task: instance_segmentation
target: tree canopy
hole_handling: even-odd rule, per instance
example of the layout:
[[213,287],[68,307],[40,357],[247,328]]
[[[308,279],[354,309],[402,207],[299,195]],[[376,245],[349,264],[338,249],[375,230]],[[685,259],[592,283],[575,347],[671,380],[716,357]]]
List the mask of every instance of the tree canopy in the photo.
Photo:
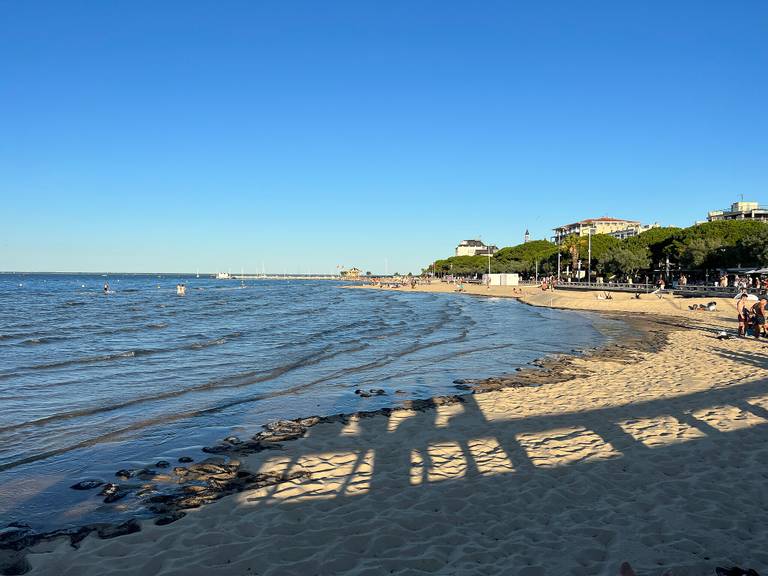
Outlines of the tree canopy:
[[[622,240],[603,234],[592,235],[592,266],[606,273],[632,275],[642,270],[652,270],[657,266],[662,267],[667,257],[673,265],[685,270],[707,270],[742,267],[760,267],[768,265],[768,223],[747,219],[709,222],[685,228],[653,228],[633,237]],[[491,259],[491,272],[515,272],[532,275],[537,266],[540,272],[552,273],[556,272],[558,245],[545,240],[537,240],[500,249]],[[451,273],[461,275],[483,274],[488,271],[488,256],[459,256],[436,261],[437,274]],[[588,238],[571,235],[562,240],[558,249],[564,255],[563,270],[569,263],[573,270],[581,259],[583,269],[587,268]]]

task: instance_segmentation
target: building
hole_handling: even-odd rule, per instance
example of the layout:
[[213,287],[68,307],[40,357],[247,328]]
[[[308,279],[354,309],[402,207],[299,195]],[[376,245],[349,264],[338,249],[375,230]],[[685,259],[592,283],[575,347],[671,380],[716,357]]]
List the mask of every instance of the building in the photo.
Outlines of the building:
[[750,202],[740,201],[734,203],[730,206],[730,210],[722,210],[710,211],[706,220],[711,221],[746,219],[761,220],[765,221],[768,220],[768,207],[760,207],[757,202]]
[[362,273],[361,269],[353,268],[346,270],[341,270],[340,275],[342,278],[354,280],[359,279]]
[[588,219],[558,227],[553,230],[554,232],[553,240],[558,243],[566,237],[571,235],[586,236],[591,232],[593,235],[598,234],[607,234],[621,239],[637,235],[646,230],[660,226],[656,223],[649,225],[643,225],[638,221],[619,219],[608,217],[601,217]]
[[462,240],[456,248],[455,251],[455,256],[459,256],[494,255],[498,250],[497,246],[490,245],[485,245],[481,240]]
[[490,286],[515,286],[519,285],[519,275],[516,273],[504,273],[502,274],[483,274],[482,283]]
[[637,227],[629,227],[625,229],[613,232],[609,232],[608,234],[621,240],[631,237],[636,236],[639,234],[654,228],[659,228],[660,226],[657,222],[649,225],[641,225]]
[[529,230],[527,228],[524,235],[524,243],[525,243],[529,242],[530,238]]

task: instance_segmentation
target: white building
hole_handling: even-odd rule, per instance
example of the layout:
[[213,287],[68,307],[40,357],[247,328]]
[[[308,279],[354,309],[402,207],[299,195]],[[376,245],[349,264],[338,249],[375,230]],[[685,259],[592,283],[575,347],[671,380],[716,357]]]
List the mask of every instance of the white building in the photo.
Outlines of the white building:
[[481,240],[462,240],[456,248],[455,251],[455,255],[458,256],[492,255],[499,250],[495,245],[485,245]]
[[554,228],[553,240],[558,244],[566,237],[572,235],[583,236],[587,236],[591,229],[591,234],[604,234],[613,236],[621,239],[633,236],[652,228],[659,227],[658,223],[647,225],[643,225],[638,221],[619,219],[608,217],[602,217],[588,219]]
[[741,219],[768,220],[768,207],[762,207],[756,202],[750,202],[740,201],[732,204],[729,210],[718,210],[708,212],[707,221],[732,220]]

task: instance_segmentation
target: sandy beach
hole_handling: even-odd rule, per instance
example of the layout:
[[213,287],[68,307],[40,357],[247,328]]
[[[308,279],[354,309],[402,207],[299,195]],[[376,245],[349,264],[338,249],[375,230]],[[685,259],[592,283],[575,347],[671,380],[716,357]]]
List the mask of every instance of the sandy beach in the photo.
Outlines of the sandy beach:
[[[598,300],[591,293],[526,289],[522,295],[507,288],[468,287],[469,295],[514,296],[531,305],[612,312],[633,317],[647,315],[652,328],[645,335],[664,342],[650,349],[627,347],[619,354],[585,356],[568,362],[575,376],[565,381],[465,395],[458,401],[423,410],[401,409],[373,416],[355,416],[310,427],[304,438],[280,443],[281,449],[237,455],[244,470],[293,475],[296,479],[228,496],[161,527],[145,520],[138,532],[105,540],[92,533],[75,547],[64,537],[35,545],[16,567],[37,575],[161,574],[166,575],[424,575],[615,575],[622,561],[629,561],[639,574],[714,575],[714,566],[749,566],[761,573],[768,568],[765,482],[768,477],[768,350],[763,341],[715,338],[722,328],[735,332],[735,302],[719,299],[717,312],[692,312],[687,307],[698,300],[615,295],[613,300]],[[454,286],[437,284],[406,291],[452,291]]]

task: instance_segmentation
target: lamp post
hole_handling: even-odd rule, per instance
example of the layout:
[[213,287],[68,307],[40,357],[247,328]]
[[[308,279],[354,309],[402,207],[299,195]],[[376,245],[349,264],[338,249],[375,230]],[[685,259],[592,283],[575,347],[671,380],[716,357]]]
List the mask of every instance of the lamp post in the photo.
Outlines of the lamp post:
[[591,237],[593,229],[591,226],[588,230],[588,285],[591,285]]
[[491,255],[490,248],[488,248],[488,274],[487,287],[489,290],[491,282],[491,276],[490,278],[491,272]]
[[557,254],[557,278],[559,283],[561,279],[561,237],[559,234],[557,237],[557,247],[558,245]]

